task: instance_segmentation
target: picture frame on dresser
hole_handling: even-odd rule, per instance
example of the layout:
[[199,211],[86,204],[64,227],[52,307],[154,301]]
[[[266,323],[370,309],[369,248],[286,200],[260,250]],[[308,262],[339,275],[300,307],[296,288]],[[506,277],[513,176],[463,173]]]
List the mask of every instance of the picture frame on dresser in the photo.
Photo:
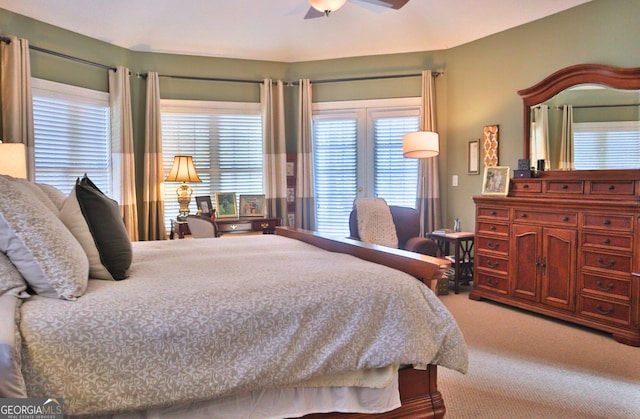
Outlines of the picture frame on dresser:
[[209,196],[196,196],[195,201],[196,199],[196,205],[198,210],[201,210],[201,214],[204,215],[209,215],[212,213],[213,209],[214,208],[212,204],[211,197]]
[[261,195],[240,195],[239,200],[239,213],[241,217],[266,217],[266,204],[265,195],[263,194]]
[[482,186],[482,195],[490,195],[507,196],[509,191],[510,173],[510,167],[506,166],[493,166],[489,167],[485,167]]
[[238,213],[236,196],[236,192],[216,192],[215,196],[217,211],[217,218],[231,218],[238,217]]

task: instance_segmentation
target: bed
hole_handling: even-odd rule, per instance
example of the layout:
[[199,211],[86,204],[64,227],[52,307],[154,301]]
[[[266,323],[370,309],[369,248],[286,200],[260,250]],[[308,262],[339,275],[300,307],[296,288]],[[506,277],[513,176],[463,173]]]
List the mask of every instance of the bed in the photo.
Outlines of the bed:
[[[336,240],[303,230],[282,228],[276,235],[130,243],[111,237],[121,226],[107,222],[117,206],[87,180],[66,197],[41,185],[0,176],[0,193],[8,197],[0,203],[0,311],[0,397],[60,397],[68,417],[253,417],[332,417],[334,411],[350,413],[347,417],[443,417],[446,408],[437,387],[437,365],[466,373],[467,355],[464,339],[451,315],[422,280],[429,283],[448,265],[443,260],[343,239]],[[49,237],[52,245],[43,247],[43,237]],[[88,190],[94,203],[83,202]],[[102,208],[93,220],[87,213]],[[87,240],[92,241],[97,249],[87,250]],[[18,208],[29,208],[28,215],[19,214]],[[98,244],[109,238],[108,247]],[[24,247],[33,250],[25,256]]]

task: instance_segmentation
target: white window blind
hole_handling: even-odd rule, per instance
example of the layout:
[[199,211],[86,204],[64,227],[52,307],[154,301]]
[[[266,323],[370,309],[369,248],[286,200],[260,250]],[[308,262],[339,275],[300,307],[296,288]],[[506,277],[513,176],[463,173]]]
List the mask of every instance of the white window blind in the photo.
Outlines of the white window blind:
[[577,170],[618,169],[628,169],[637,168],[640,157],[640,121],[616,121],[612,122],[588,122],[574,123],[574,165]]
[[[175,155],[192,155],[198,175],[203,182],[190,184],[194,191],[191,204],[192,213],[195,213],[195,196],[211,196],[213,201],[215,192],[235,192],[238,198],[240,194],[264,194],[263,177],[263,152],[262,125],[259,104],[168,100],[162,100],[161,110],[162,120],[163,156],[165,175],[169,172]],[[170,220],[177,216],[179,207],[175,191],[179,184],[175,182],[166,182],[165,187],[165,224],[171,226]]]
[[113,191],[111,154],[109,97],[108,93],[32,78],[35,148],[34,146],[36,182],[51,184],[67,194],[75,184],[76,179],[87,173],[93,182],[106,194],[110,196]]
[[314,137],[314,153],[315,189],[317,230],[325,235],[349,236],[348,221],[355,197],[382,197],[391,205],[415,207],[416,198],[418,159],[405,159],[402,153],[402,135],[419,129],[419,106],[410,100],[378,100],[323,104],[314,113],[313,133]]

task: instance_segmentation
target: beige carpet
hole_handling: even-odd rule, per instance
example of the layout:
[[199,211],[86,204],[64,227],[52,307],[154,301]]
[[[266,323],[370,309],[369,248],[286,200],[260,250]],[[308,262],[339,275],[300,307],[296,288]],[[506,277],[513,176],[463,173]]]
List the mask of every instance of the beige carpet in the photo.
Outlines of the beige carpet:
[[469,372],[465,375],[443,368],[439,368],[439,388],[444,398],[447,409],[447,418],[457,419],[470,418],[501,418],[616,419],[640,418],[640,349],[618,343],[607,334],[484,300],[478,302],[468,299],[468,287],[464,287],[460,294],[441,295],[441,299],[457,319],[469,347]]

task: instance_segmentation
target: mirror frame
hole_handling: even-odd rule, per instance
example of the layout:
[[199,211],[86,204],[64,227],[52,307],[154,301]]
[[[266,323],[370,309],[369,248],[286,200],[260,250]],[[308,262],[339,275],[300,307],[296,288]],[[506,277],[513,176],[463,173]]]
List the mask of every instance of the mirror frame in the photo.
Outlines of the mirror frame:
[[524,136],[523,153],[524,159],[529,159],[530,153],[530,141],[531,107],[547,101],[562,91],[570,87],[581,84],[598,84],[617,89],[628,90],[640,89],[640,67],[630,68],[622,68],[598,64],[580,64],[562,68],[531,87],[517,91],[523,100],[524,118]]

